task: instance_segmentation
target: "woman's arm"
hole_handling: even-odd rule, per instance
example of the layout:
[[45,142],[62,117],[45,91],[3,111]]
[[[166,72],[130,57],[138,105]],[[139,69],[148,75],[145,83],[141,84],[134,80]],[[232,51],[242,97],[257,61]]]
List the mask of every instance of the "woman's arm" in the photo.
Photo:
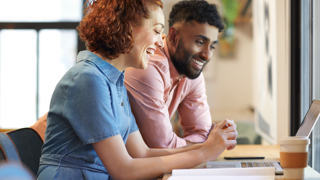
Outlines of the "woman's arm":
[[[187,146],[179,148],[170,149],[158,148],[148,148],[138,130],[135,132],[131,133],[128,138],[126,145],[127,150],[132,158],[140,158],[153,157],[169,155],[183,152],[198,149],[202,147],[203,143],[194,144]],[[236,126],[233,122],[233,119],[232,122],[228,124],[229,131],[236,131]],[[227,148],[230,150],[234,148],[234,146],[232,146]],[[236,140],[237,135],[236,137],[235,135],[234,139],[230,139],[232,140]]]
[[[211,131],[207,141],[201,145],[195,146],[195,150],[191,148],[193,146],[184,148],[167,150],[159,149],[149,151],[145,144],[142,148],[134,149],[138,146],[131,147],[130,145],[125,145],[120,135],[114,136],[103,140],[93,144],[93,146],[99,157],[107,170],[114,179],[150,179],[172,171],[172,169],[191,168],[204,162],[217,158],[227,147],[236,145],[235,137],[237,136],[236,130],[230,127],[225,128],[226,124],[233,124],[232,121],[225,120]],[[132,144],[137,134],[129,138],[127,143]],[[149,157],[158,155],[163,155],[165,156],[153,157]],[[131,158],[133,157],[145,157],[143,158]],[[106,153],[105,149],[108,149],[108,153]]]
[[125,145],[130,156],[134,158],[142,158],[153,157],[170,155],[187,151],[198,149],[202,147],[202,143],[196,144],[190,145],[192,146],[187,146],[179,148],[168,149],[162,148],[148,148],[148,147],[145,143],[139,131],[138,131],[131,133],[128,138],[127,142]]

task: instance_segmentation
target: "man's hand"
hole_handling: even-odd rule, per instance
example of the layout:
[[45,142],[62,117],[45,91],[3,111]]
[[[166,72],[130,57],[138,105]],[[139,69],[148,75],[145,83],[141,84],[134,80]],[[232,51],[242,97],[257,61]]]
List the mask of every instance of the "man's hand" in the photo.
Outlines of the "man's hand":
[[[236,129],[237,126],[234,122],[234,120],[230,119],[232,120],[226,119],[227,120],[232,122],[232,123],[225,124],[227,125],[223,128],[229,128],[227,127],[233,126],[232,130],[234,127],[235,133],[236,131],[236,136],[234,138],[230,138],[227,140],[236,140],[237,138],[238,133]],[[235,145],[234,147],[231,146],[227,148],[227,150],[231,150],[234,149]],[[214,123],[213,125],[209,132],[210,134],[210,132],[214,127]],[[219,123],[215,126],[218,126],[223,122]]]
[[236,125],[233,120],[229,120],[227,119],[217,124],[210,132],[207,140],[203,143],[203,148],[206,153],[204,154],[209,154],[209,158],[213,160],[217,158],[225,149],[230,150],[235,148],[236,144],[236,140],[238,133],[236,129]]
[[[233,131],[234,129],[235,134],[236,135],[232,138],[227,139],[230,140],[236,140],[237,138],[238,133],[236,129],[237,127],[237,126],[234,122],[234,120],[230,119],[232,120],[229,120],[233,122],[230,124],[226,124],[228,125],[224,127],[231,130],[229,131]],[[230,146],[226,149],[229,150],[231,150],[235,148],[235,146]]]

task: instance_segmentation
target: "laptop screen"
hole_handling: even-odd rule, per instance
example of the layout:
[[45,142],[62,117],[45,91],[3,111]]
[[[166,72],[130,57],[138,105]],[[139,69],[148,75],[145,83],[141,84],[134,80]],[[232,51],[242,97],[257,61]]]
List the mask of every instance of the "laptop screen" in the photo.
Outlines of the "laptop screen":
[[314,126],[319,118],[320,112],[320,100],[315,99],[312,103],[303,121],[300,126],[296,135],[297,136],[305,136],[309,137],[309,136],[312,131]]

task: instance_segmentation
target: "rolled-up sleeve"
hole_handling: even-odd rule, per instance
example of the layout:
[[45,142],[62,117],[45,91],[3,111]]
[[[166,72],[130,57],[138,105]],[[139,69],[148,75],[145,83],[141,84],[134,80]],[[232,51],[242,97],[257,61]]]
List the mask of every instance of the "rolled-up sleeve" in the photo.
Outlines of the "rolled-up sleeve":
[[140,70],[129,68],[126,70],[125,79],[125,83],[128,93],[132,111],[135,117],[140,131],[147,145],[152,148],[161,148],[159,147],[174,148],[181,147],[186,145],[186,141],[178,136],[173,132],[168,110],[168,106],[166,104],[164,100],[164,73],[159,73],[158,67],[149,64],[149,67],[145,70]]

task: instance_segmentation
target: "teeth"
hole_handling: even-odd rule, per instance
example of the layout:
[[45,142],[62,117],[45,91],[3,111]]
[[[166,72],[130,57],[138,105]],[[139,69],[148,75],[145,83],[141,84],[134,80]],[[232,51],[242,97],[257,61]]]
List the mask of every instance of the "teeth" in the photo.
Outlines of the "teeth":
[[149,49],[147,50],[146,50],[148,54],[153,55],[154,53],[154,51],[150,49]]
[[193,60],[194,62],[199,65],[202,66],[204,63],[198,61],[194,59]]

